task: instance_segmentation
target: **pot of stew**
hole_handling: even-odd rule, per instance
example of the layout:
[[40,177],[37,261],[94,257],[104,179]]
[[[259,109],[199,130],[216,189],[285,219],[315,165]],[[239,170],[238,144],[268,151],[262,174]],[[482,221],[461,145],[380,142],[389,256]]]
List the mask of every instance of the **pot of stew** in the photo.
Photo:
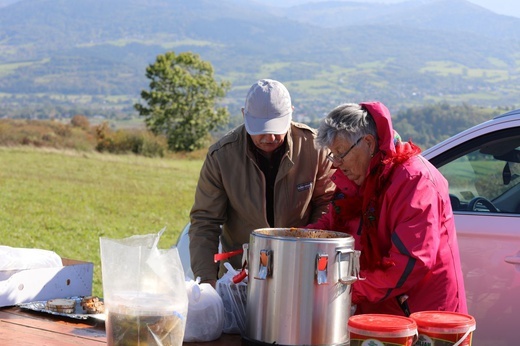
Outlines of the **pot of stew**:
[[247,257],[249,278],[246,311],[246,330],[242,338],[245,345],[349,345],[349,337],[347,326],[351,308],[351,285],[358,279],[359,263],[359,252],[354,250],[354,238],[347,234],[333,231],[296,228],[266,228],[254,230],[251,235]]

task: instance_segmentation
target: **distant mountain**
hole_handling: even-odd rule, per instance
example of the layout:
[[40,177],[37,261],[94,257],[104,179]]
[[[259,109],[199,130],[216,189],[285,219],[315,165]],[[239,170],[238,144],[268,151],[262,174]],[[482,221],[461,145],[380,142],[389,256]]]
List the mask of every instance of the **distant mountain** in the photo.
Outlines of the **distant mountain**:
[[18,1],[21,1],[19,0],[0,0],[0,7],[4,7],[12,4]]
[[[520,3],[516,0],[467,0],[470,2],[498,14],[520,18]],[[311,2],[324,2],[330,0],[233,0],[239,2],[258,2],[265,6],[289,7],[292,6],[300,5]],[[356,1],[360,3],[367,3],[394,4],[403,2],[407,0],[350,0],[352,1]],[[335,0],[338,1],[348,1],[346,0]],[[411,0],[414,1],[422,1],[420,0]]]
[[440,0],[430,0],[428,1],[409,1],[391,5],[387,4],[373,3],[350,2],[342,1],[317,3],[313,2],[282,9],[283,14],[289,19],[324,27],[358,26],[363,25],[385,25],[400,26],[412,28],[437,30],[441,32],[466,32],[502,40],[507,39],[520,40],[520,31],[517,27],[519,18],[497,15],[468,1]]
[[[519,19],[497,15],[463,0],[422,0],[389,5],[347,2],[320,2],[286,8],[277,8],[256,3],[233,0],[23,0],[0,8],[0,95],[37,98],[47,96],[46,102],[72,98],[76,95],[88,95],[112,101],[116,95],[130,105],[147,85],[144,75],[145,67],[154,61],[156,56],[170,50],[177,52],[193,51],[212,63],[219,78],[230,80],[233,85],[227,104],[237,110],[243,101],[245,90],[258,78],[267,77],[279,79],[289,87],[301,112],[317,114],[340,102],[380,99],[394,108],[440,100],[490,105],[509,105],[518,103],[520,88],[519,46],[520,42]],[[21,103],[4,96],[0,100],[13,106]]]

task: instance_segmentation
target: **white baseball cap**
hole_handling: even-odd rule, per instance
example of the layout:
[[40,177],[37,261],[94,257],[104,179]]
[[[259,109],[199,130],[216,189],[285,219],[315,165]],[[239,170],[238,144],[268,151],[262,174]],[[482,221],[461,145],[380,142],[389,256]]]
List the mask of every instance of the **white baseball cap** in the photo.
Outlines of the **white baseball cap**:
[[250,135],[271,134],[285,134],[289,129],[292,117],[292,106],[289,92],[283,84],[275,80],[267,79],[261,79],[251,86],[246,97],[244,112],[244,118],[246,130]]

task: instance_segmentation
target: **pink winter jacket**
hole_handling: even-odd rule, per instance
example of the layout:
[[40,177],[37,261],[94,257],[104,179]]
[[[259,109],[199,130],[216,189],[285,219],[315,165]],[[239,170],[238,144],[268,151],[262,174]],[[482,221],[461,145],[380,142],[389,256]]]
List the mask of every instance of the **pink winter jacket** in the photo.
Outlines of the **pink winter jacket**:
[[[381,313],[403,315],[403,311],[396,298],[404,294],[409,297],[407,301],[411,313],[419,311],[431,310],[450,311],[467,313],[467,307],[454,220],[448,192],[448,183],[439,171],[422,156],[418,155],[412,157],[403,164],[397,166],[390,177],[391,181],[383,199],[377,233],[384,252],[383,256],[396,265],[384,270],[367,271],[361,268],[360,275],[362,279],[353,283],[352,303],[357,305],[356,314],[373,313]],[[374,118],[378,129],[380,151],[395,150],[390,114],[384,105],[377,103],[363,104]],[[338,169],[331,178],[336,185],[335,200],[345,195],[360,194],[363,188],[355,185]],[[361,227],[360,218],[348,220],[345,228],[355,239],[355,248],[360,251],[360,237]],[[329,205],[329,212],[314,224],[308,225],[309,228],[333,230],[333,220],[334,214]]]

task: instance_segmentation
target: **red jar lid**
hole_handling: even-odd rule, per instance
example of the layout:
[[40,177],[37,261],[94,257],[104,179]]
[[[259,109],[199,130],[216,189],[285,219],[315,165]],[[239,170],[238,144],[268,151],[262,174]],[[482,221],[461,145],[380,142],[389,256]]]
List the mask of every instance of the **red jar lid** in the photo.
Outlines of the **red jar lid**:
[[419,330],[422,330],[440,333],[464,333],[469,330],[475,330],[476,322],[474,318],[470,315],[460,313],[443,311],[423,311],[421,312],[412,313],[410,316],[417,324]]
[[351,316],[348,321],[348,327],[349,331],[362,335],[396,337],[403,337],[415,335],[417,332],[417,324],[413,319],[401,316],[384,314],[364,314],[360,315]]

